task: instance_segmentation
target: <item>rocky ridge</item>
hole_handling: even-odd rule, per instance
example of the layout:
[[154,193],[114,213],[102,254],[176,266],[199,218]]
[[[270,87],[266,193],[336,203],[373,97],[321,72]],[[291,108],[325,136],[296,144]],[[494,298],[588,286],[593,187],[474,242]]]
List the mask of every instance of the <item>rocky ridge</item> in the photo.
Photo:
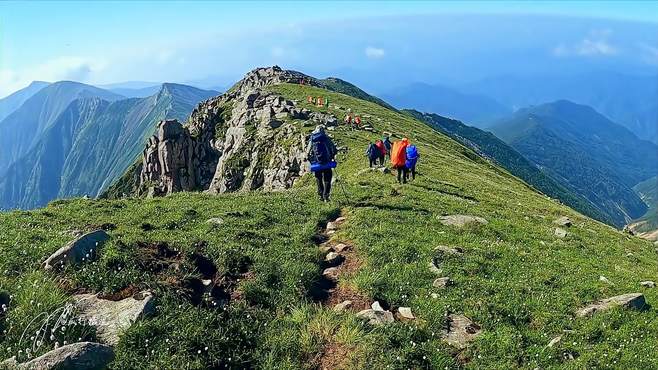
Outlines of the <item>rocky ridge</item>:
[[166,120],[159,123],[156,135],[150,138],[143,153],[141,172],[139,176],[139,193],[151,196],[164,195],[180,191],[206,191],[210,193],[220,193],[253,189],[273,190],[290,188],[296,179],[306,173],[306,137],[292,120],[306,121],[301,125],[312,125],[318,123],[337,125],[336,117],[299,108],[296,103],[274,93],[266,91],[265,87],[282,83],[291,83],[322,86],[320,81],[295,71],[289,71],[274,67],[254,69],[226,93],[199,104],[184,125],[176,120]]

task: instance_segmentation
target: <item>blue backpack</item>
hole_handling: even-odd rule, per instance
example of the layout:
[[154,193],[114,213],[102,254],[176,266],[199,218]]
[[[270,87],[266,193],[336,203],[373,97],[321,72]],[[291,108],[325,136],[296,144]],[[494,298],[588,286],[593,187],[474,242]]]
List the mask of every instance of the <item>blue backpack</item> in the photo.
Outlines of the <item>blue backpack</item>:
[[405,164],[407,168],[411,168],[415,166],[417,162],[418,158],[418,154],[417,149],[415,145],[408,145],[406,149],[406,160]]
[[330,148],[327,136],[323,133],[314,133],[311,137],[311,156],[310,160],[311,164],[310,170],[314,172],[337,167],[336,166],[336,162],[332,160],[334,154]]

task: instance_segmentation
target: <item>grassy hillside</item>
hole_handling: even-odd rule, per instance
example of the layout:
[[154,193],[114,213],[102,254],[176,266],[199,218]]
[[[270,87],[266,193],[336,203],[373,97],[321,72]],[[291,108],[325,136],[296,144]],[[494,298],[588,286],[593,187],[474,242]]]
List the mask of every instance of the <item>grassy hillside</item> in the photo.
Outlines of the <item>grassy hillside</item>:
[[[303,177],[292,190],[272,193],[254,192],[213,196],[188,192],[157,199],[73,200],[54,202],[44,209],[0,214],[0,288],[13,294],[0,337],[0,357],[25,356],[20,333],[34,331],[43,320],[41,314],[62,306],[74,291],[119,292],[127,288],[152,289],[157,294],[156,314],[135,324],[122,336],[112,368],[174,369],[229,368],[312,369],[319,367],[353,369],[459,368],[486,369],[525,368],[658,368],[658,311],[639,312],[616,309],[587,318],[575,318],[574,311],[588,302],[618,294],[643,290],[650,305],[658,301],[656,291],[639,287],[639,281],[655,278],[658,268],[653,244],[618,232],[539,195],[512,175],[415,119],[369,102],[307,86],[281,85],[271,88],[309,109],[324,109],[305,105],[306,95],[328,96],[331,102],[365,116],[377,130],[409,137],[421,151],[417,180],[399,186],[392,175],[368,170],[363,152],[367,143],[380,135],[340,128],[332,132],[339,147],[348,148],[339,155],[338,180],[331,204],[317,203],[312,175]],[[377,299],[386,306],[410,306],[417,320],[373,327],[357,319],[353,313],[334,313],[331,305],[315,302],[314,286],[321,280],[323,254],[318,249],[319,229],[341,213],[347,220],[329,242],[345,241],[354,248],[336,289],[341,298],[352,299],[359,309]],[[58,273],[42,272],[38,263],[70,239],[72,229],[89,230],[104,224],[112,237],[92,264]],[[199,260],[212,262],[221,276],[223,296],[231,299],[223,309],[198,303],[185,282],[204,275]],[[484,329],[467,350],[457,350],[440,339],[447,313],[463,313]],[[441,268],[456,283],[442,290],[431,286],[436,276],[427,269],[438,245],[464,248],[462,256],[443,259]],[[442,225],[436,216],[465,213],[486,218],[489,224],[461,229]],[[57,335],[54,341],[93,339],[93,329],[76,325]],[[575,222],[565,239],[555,237],[553,220],[566,214]],[[54,345],[48,338],[35,352],[41,353]],[[560,334],[563,339],[549,348],[548,342]],[[219,225],[206,222],[210,217],[223,219]],[[613,285],[599,281],[603,274]]]

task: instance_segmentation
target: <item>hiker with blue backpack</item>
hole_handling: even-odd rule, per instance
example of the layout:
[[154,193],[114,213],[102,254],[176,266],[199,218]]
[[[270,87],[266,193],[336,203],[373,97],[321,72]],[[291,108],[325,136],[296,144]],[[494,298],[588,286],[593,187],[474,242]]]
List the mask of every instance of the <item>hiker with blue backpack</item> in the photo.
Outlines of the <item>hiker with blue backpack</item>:
[[408,178],[408,177],[411,172],[412,179],[415,180],[416,172],[416,166],[419,156],[416,145],[409,144],[406,148],[406,157],[405,166],[407,170],[404,177]]
[[336,167],[335,157],[338,152],[333,142],[325,132],[325,125],[318,125],[312,133],[309,142],[307,156],[311,164],[310,169],[314,174],[316,178],[318,193],[321,201],[328,202],[330,198],[331,186],[333,171],[332,169]]
[[369,168],[376,167],[378,161],[380,166],[384,164],[385,150],[383,148],[383,144],[380,139],[376,141],[378,142],[374,143],[370,142],[366,150],[366,155],[369,161]]

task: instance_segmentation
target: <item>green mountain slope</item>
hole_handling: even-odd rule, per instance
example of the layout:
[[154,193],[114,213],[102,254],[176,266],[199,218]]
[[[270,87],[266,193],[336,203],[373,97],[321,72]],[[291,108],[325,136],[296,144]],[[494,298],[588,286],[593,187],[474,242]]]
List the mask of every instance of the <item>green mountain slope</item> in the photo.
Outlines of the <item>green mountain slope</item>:
[[38,141],[43,133],[52,126],[62,112],[66,110],[74,100],[82,98],[92,98],[97,97],[108,101],[121,100],[122,96],[91,86],[69,81],[61,81],[45,87],[25,101],[20,107],[0,122],[0,175],[4,172],[9,166],[28,152]]
[[384,99],[399,108],[407,108],[412,107],[420,111],[436,113],[448,117],[470,123],[480,128],[485,127],[493,121],[507,116],[512,113],[511,109],[484,95],[472,94],[466,94],[445,86],[435,85],[430,85],[423,83],[413,83],[382,95]]
[[658,171],[658,146],[649,142],[640,140],[628,130],[612,122],[588,107],[565,101],[557,102],[521,110],[510,117],[499,122],[491,128],[492,132],[552,176],[595,204],[599,209],[613,219],[616,226],[621,227],[631,220],[641,216],[646,212],[646,206],[632,189],[634,185],[655,175]]
[[[307,174],[290,190],[274,192],[250,191],[224,194],[178,193],[162,198],[141,199],[56,201],[41,210],[0,213],[0,289],[13,295],[1,325],[6,331],[0,339],[0,352],[4,359],[16,354],[22,362],[28,355],[19,351],[22,332],[37,332],[48,314],[63,306],[79,291],[112,293],[121,298],[147,288],[156,294],[154,314],[141,319],[121,335],[112,369],[226,368],[301,369],[332,368],[363,369],[406,368],[419,369],[606,368],[657,368],[658,314],[654,309],[639,311],[620,308],[598,312],[588,318],[575,316],[576,309],[599,299],[640,290],[650,305],[658,302],[658,291],[641,287],[638,282],[656,277],[658,268],[653,245],[588,218],[536,192],[504,170],[476,155],[473,151],[411,117],[359,99],[309,86],[282,84],[268,88],[299,103],[300,108],[339,114],[344,110],[306,105],[304,96],[326,94],[335,105],[371,115],[374,129],[408,137],[420,148],[419,177],[407,185],[398,185],[393,175],[365,169],[364,146],[381,134],[338,128],[331,132],[339,147],[347,148],[338,155],[337,181],[331,204],[317,202],[313,175]],[[71,239],[70,230],[91,230],[103,224],[112,238],[97,250],[97,261],[55,272],[41,270],[39,262]],[[354,307],[342,313],[333,311],[333,303],[315,294],[322,279],[325,255],[318,247],[326,221],[343,214],[346,220],[330,238],[330,246],[340,242],[349,244],[332,300],[352,299]],[[386,308],[409,307],[417,319],[374,326],[360,320],[355,313],[377,300]],[[441,339],[451,314],[463,314],[477,323],[468,330],[481,332],[465,349],[455,348]],[[54,347],[54,341],[96,340],[94,330],[84,325],[74,325],[40,341],[29,353],[36,356]],[[487,218],[488,224],[456,228],[440,223],[439,215],[466,214]],[[223,303],[217,306],[196,296],[194,286],[212,275]],[[444,288],[432,287],[437,276],[427,267],[432,259],[453,283]],[[565,238],[556,237],[554,219],[568,215],[574,222]],[[462,248],[462,253],[444,254],[434,249],[440,245]],[[599,281],[602,274],[613,284]],[[297,121],[300,131],[306,122]]]
[[165,84],[157,94],[144,99],[128,99],[111,102],[98,99],[81,99],[74,101],[42,135],[34,148],[10,166],[0,184],[0,207],[6,209],[39,207],[56,198],[85,195],[96,196],[125,172],[141,152],[148,136],[152,135],[159,120],[172,118],[185,119],[197,103],[216,93],[182,85]]
[[650,240],[658,240],[658,177],[655,177],[640,183],[633,188],[648,206],[648,210],[642,217],[629,223],[629,227],[635,234]]
[[28,99],[45,87],[49,85],[49,83],[40,81],[34,81],[28,86],[5,97],[0,100],[0,121],[1,121],[16,110]]
[[479,154],[495,162],[546,195],[559,200],[574,209],[593,218],[613,225],[612,219],[607,215],[599,210],[589,201],[566,187],[548,175],[507,144],[489,132],[434,114],[423,113],[412,110],[405,110],[404,112],[427,124],[466,146],[472,149]]

